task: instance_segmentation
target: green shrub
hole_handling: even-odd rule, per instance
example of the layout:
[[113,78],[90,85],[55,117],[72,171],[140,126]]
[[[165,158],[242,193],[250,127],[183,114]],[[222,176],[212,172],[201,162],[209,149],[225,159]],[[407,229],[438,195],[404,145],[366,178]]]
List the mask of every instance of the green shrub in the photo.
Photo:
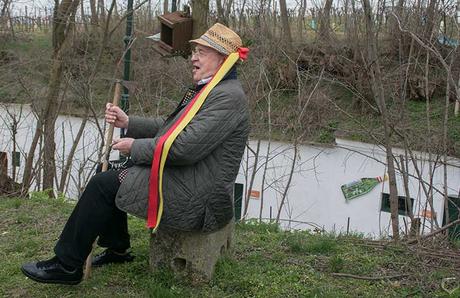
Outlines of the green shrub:
[[295,231],[297,232],[290,232],[286,234],[285,243],[291,252],[298,253],[323,254],[328,254],[336,250],[337,243],[336,239],[332,236],[328,235],[315,235],[314,237],[307,232]]
[[329,260],[329,268],[330,272],[338,272],[342,271],[345,262],[343,258],[342,257],[338,255],[333,255]]

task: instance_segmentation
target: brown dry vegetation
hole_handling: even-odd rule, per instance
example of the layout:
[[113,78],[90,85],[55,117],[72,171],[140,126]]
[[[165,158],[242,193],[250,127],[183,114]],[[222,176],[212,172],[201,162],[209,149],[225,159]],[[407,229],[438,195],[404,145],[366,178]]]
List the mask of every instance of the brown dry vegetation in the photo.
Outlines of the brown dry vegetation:
[[[250,59],[239,66],[239,74],[250,103],[252,136],[261,139],[275,139],[293,143],[295,148],[302,142],[333,143],[336,135],[378,144],[385,148],[391,187],[396,188],[393,147],[403,147],[411,160],[415,149],[429,152],[434,160],[447,164],[447,155],[460,156],[460,117],[453,115],[455,101],[460,101],[460,70],[459,47],[454,44],[459,38],[455,1],[408,2],[400,0],[393,7],[382,1],[370,4],[368,0],[346,2],[339,7],[329,0],[317,7],[308,7],[305,0],[295,9],[285,9],[285,1],[263,1],[224,1],[218,11],[208,10],[209,0],[200,0],[200,25],[222,21],[238,32],[251,50]],[[39,124],[43,123],[44,131],[37,129],[34,138],[36,145],[40,139],[44,140],[44,156],[39,163],[33,163],[34,146],[28,151],[23,192],[27,192],[34,164],[42,165],[45,170],[43,188],[53,187],[53,122],[58,113],[78,114],[90,122],[101,116],[105,102],[111,98],[113,79],[122,77],[124,48],[122,43],[126,10],[112,1],[104,16],[92,11],[91,18],[81,18],[78,12],[66,17],[67,30],[47,29],[33,31],[21,25],[9,26],[11,16],[2,12],[0,39],[0,93],[2,102],[32,102]],[[152,42],[147,36],[158,31],[158,23],[151,8],[140,5],[134,14],[136,24],[131,45],[132,57],[130,80],[136,82],[136,88],[131,90],[130,113],[148,116],[165,115],[175,107],[183,92],[190,84],[189,62],[182,57],[162,58],[152,49]],[[392,211],[396,221],[397,200],[395,191],[390,191]],[[62,47],[52,39],[51,32],[60,33]],[[59,3],[76,7],[78,0],[66,0]],[[65,179],[57,187],[62,192]],[[99,127],[102,139],[103,128]],[[3,7],[10,1],[4,0]],[[447,188],[444,192],[447,202]]]

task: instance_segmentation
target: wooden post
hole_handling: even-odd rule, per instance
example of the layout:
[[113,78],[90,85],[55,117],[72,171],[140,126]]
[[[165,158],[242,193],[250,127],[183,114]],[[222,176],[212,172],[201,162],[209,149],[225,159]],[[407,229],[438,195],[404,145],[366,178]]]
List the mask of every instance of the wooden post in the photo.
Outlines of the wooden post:
[[[103,148],[102,173],[108,170],[108,165],[109,157],[112,141],[114,129],[114,125],[111,123],[105,133],[105,142]],[[121,96],[121,85],[120,81],[116,81],[114,95],[112,105],[118,106]],[[91,273],[92,261],[92,250],[86,260],[85,268],[84,273],[84,279],[86,280],[90,277]],[[94,243],[93,246],[94,248]]]
[[[455,102],[454,115],[457,116],[458,116],[460,108],[460,94],[457,94],[457,98]],[[460,90],[460,75],[459,78],[458,83],[458,87]],[[460,20],[460,13],[458,10],[457,15],[458,13],[458,17]],[[460,22],[459,20],[459,24],[460,26]],[[459,1],[460,3],[460,0]],[[460,4],[459,5],[460,7]]]
[[5,188],[6,187],[8,175],[7,176],[8,166],[7,153],[5,152],[0,152],[0,190]]
[[16,115],[12,115],[12,122],[13,122],[11,126],[12,134],[12,141],[13,145],[12,158],[13,163],[12,166],[12,180],[15,181],[16,177],[16,165],[17,165],[15,161],[16,148],[16,138],[18,127],[18,120],[16,119]]
[[37,19],[37,9],[38,8],[34,7],[34,14],[32,22],[32,32],[35,32],[35,28]]
[[17,19],[18,31],[22,32],[23,30],[23,26],[22,28],[23,24],[22,19],[23,13],[21,8],[19,11],[19,14],[16,19]]
[[48,9],[49,8],[45,7],[44,18],[43,24],[45,28],[45,30],[48,30]]
[[28,16],[28,8],[29,7],[25,6],[25,15],[23,19],[24,25],[25,26],[24,31],[28,32],[29,31]]
[[[460,108],[460,91],[458,92],[457,93],[457,98],[455,102],[454,115],[457,116],[458,116]],[[460,0],[457,0],[457,22],[460,27]],[[458,89],[460,89],[460,74],[459,76],[458,85]],[[457,28],[459,28],[458,25]]]
[[347,230],[346,234],[348,235],[349,234],[350,222],[350,217],[348,217],[347,220]]

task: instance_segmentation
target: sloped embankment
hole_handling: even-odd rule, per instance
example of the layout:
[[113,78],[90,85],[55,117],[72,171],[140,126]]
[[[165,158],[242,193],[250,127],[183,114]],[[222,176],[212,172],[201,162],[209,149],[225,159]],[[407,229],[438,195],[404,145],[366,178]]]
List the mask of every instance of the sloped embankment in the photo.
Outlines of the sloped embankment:
[[249,223],[237,225],[235,250],[233,256],[226,256],[218,263],[215,276],[211,283],[206,285],[193,285],[187,281],[175,279],[171,273],[164,270],[154,274],[148,271],[148,233],[142,220],[129,217],[133,251],[136,256],[134,263],[95,269],[91,279],[74,287],[38,284],[27,279],[20,273],[19,266],[26,261],[51,257],[54,244],[67,217],[73,208],[72,204],[59,199],[51,200],[36,192],[30,199],[0,198],[0,252],[2,265],[0,269],[0,295],[7,297],[107,297],[111,296],[126,297],[404,297],[431,297],[435,296],[456,297],[460,296],[460,288],[449,296],[442,286],[448,290],[457,287],[460,281],[459,249],[451,248],[446,244],[430,242],[422,246],[395,245],[382,241],[370,241],[358,235],[342,236],[279,231],[275,225]]

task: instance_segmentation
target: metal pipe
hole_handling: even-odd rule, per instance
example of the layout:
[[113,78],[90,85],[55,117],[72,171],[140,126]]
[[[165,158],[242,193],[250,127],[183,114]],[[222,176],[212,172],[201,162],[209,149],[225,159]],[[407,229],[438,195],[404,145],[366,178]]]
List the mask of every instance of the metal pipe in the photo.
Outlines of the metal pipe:
[[[459,95],[457,91],[457,98],[455,102],[454,113],[455,116],[458,116],[460,108],[460,93]],[[457,0],[457,24],[458,24],[457,28],[460,28],[460,0]],[[460,76],[459,74],[458,87],[459,89],[460,87]],[[460,42],[460,32],[457,33],[459,40]]]
[[[124,63],[123,80],[127,83],[130,79],[131,50],[130,47],[133,39],[132,35],[133,19],[133,0],[128,0],[127,10],[126,33],[124,37],[125,51],[124,59]],[[123,85],[123,92],[121,98],[120,105],[123,111],[125,111],[128,115],[129,111],[129,91],[127,87]],[[122,128],[120,128],[120,137],[124,137],[126,131]]]

